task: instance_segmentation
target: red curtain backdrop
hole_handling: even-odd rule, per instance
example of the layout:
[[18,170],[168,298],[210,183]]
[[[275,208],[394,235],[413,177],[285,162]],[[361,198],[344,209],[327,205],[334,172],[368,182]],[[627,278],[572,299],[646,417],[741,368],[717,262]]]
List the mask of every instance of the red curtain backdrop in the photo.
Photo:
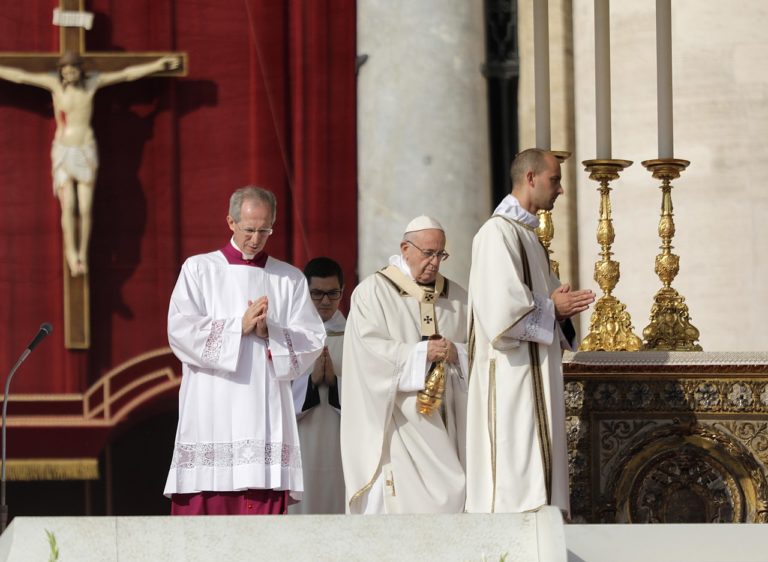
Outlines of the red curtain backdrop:
[[[229,194],[236,188],[251,183],[272,189],[278,197],[278,216],[268,252],[301,268],[310,256],[327,255],[342,263],[350,290],[355,285],[356,247],[355,0],[91,0],[85,7],[96,14],[93,30],[85,33],[88,51],[186,51],[189,57],[189,75],[183,78],[149,78],[105,88],[96,94],[93,122],[101,160],[94,202],[94,229],[90,250],[91,348],[85,352],[64,349],[62,256],[59,205],[52,192],[49,152],[54,130],[49,92],[0,80],[0,357],[1,381],[44,320],[53,323],[54,333],[35,350],[12,381],[12,394],[58,394],[82,392],[112,367],[165,344],[168,300],[184,258],[224,246],[230,234],[225,222]],[[0,51],[58,52],[58,30],[49,22],[57,0],[5,2],[0,13]]]

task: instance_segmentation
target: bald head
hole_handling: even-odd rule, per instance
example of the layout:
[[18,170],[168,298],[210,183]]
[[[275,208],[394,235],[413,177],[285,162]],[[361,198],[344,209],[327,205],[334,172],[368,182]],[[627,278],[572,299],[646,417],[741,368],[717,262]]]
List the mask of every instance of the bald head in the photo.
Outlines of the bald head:
[[561,183],[560,161],[550,152],[538,149],[528,149],[517,155],[511,166],[512,194],[524,209],[534,214],[541,210],[551,210],[558,196],[564,192]]
[[545,169],[548,164],[548,158],[555,158],[550,152],[534,148],[522,151],[514,158],[510,171],[513,189],[517,186],[522,186],[525,182],[527,172],[531,171],[535,174],[539,174]]

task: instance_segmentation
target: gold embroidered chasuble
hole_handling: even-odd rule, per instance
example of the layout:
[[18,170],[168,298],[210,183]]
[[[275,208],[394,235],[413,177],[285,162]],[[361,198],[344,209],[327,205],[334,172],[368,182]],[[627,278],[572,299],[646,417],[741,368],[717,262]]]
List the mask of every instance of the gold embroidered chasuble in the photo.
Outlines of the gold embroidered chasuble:
[[467,512],[524,512],[550,503],[567,512],[569,508],[568,477],[565,431],[565,420],[559,327],[547,326],[555,332],[550,344],[520,340],[521,323],[525,323],[523,334],[534,331],[544,317],[540,305],[561,283],[550,271],[546,254],[534,230],[529,226],[501,216],[494,216],[483,225],[473,240],[469,288],[470,316],[470,374],[468,404],[467,453]]
[[456,367],[447,378],[443,410],[424,415],[417,412],[417,391],[401,391],[397,383],[408,369],[415,349],[425,335],[436,332],[457,344],[460,353],[466,353],[466,292],[459,285],[439,277],[434,293],[412,282],[406,283],[396,274],[389,276],[379,272],[365,279],[354,291],[344,339],[341,440],[348,513],[460,513],[464,506],[464,435],[466,408],[466,393]]

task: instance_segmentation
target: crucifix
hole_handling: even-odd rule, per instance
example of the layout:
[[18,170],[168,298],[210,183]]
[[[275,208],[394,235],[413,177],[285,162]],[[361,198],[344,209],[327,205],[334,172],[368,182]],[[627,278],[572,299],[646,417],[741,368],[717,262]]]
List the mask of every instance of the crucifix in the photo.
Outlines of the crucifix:
[[84,10],[84,0],[60,0],[60,7],[54,11],[54,23],[60,26],[60,53],[0,53],[0,79],[47,89],[52,94],[56,127],[51,154],[54,193],[61,203],[64,258],[64,294],[65,346],[69,349],[87,349],[90,345],[90,317],[87,251],[91,232],[91,209],[98,165],[96,142],[90,123],[93,106],[93,96],[100,87],[150,76],[185,76],[187,68],[187,53],[157,52],[88,52],[85,47],[85,28],[89,27],[93,15]]

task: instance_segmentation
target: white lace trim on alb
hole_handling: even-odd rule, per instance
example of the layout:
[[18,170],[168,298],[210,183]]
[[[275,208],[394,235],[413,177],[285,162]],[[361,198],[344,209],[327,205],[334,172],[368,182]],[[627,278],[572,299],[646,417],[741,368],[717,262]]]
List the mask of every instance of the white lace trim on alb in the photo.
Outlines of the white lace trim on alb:
[[262,440],[254,440],[250,439],[228,443],[176,443],[175,446],[171,468],[190,469],[195,469],[199,467],[230,467],[254,464],[267,466],[278,465],[284,468],[301,469],[301,460],[299,447],[278,442],[274,443],[267,443]]
[[541,296],[533,293],[534,309],[522,319],[523,320],[509,330],[507,336],[522,341],[530,341],[546,345],[551,345],[554,335],[554,306],[551,300],[546,297]]
[[223,333],[225,325],[225,320],[213,320],[211,327],[211,331],[209,336],[206,341],[202,356],[203,361],[210,363],[216,363],[220,357],[223,345]]

